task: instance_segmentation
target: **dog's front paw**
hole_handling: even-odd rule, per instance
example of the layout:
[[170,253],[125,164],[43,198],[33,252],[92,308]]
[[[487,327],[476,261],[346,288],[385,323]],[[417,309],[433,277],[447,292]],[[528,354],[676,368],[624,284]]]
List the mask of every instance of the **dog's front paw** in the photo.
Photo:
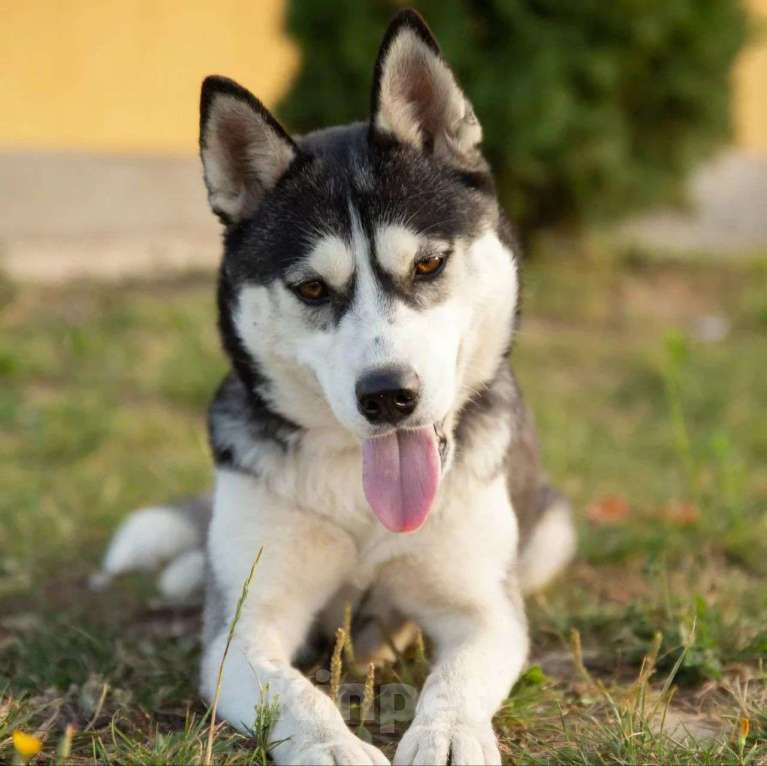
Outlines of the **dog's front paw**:
[[322,736],[303,734],[297,734],[277,744],[270,753],[275,763],[281,766],[344,766],[348,765],[359,766],[389,766],[389,761],[381,751],[346,730]]
[[397,749],[393,762],[394,766],[440,766],[449,763],[453,766],[495,766],[501,764],[501,759],[492,725],[489,721],[486,725],[472,726],[446,719],[420,723],[417,719],[403,737]]

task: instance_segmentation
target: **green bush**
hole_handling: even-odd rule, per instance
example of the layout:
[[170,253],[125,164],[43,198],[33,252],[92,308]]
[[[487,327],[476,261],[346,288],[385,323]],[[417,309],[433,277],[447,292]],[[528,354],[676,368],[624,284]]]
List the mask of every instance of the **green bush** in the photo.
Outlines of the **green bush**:
[[[496,171],[503,202],[526,233],[551,224],[584,224],[675,198],[687,171],[726,139],[729,131],[730,73],[736,56],[747,38],[747,15],[739,0],[421,0],[417,5],[433,29],[484,125],[486,153]],[[403,3],[391,0],[291,0],[287,29],[302,47],[302,67],[292,91],[277,110],[290,128],[300,131],[366,117],[374,58],[388,20]]]

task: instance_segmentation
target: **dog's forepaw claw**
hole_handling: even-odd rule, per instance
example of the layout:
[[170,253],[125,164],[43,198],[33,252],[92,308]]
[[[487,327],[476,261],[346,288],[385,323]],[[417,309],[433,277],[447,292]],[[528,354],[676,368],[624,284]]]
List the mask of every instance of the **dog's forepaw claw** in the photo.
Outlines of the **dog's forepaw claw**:
[[416,722],[404,735],[397,749],[393,762],[394,766],[411,766],[444,765],[450,762],[451,766],[500,766],[501,759],[492,725],[472,726],[460,723],[438,722],[420,724]]

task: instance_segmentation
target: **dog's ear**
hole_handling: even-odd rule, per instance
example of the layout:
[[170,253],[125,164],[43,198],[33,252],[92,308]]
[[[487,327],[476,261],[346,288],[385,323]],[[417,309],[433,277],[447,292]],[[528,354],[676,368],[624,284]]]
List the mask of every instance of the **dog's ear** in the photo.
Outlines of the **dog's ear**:
[[264,196],[279,180],[299,154],[298,148],[282,127],[256,97],[230,79],[218,76],[209,76],[202,84],[200,111],[200,151],[210,206],[215,214],[226,224],[235,223],[254,213]]
[[464,166],[476,164],[482,132],[471,105],[464,95],[452,71],[442,56],[437,43],[422,17],[414,10],[405,10],[396,15],[386,32],[377,60],[374,78],[371,114],[371,132],[373,136],[387,136],[448,161],[452,161]]

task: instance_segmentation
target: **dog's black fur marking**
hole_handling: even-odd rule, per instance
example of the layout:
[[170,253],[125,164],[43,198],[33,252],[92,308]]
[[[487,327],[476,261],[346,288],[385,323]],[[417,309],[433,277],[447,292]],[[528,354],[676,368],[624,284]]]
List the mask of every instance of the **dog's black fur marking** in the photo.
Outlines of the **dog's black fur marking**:
[[552,503],[557,492],[550,487],[542,467],[539,444],[532,414],[526,405],[515,377],[505,358],[492,381],[465,405],[459,416],[455,432],[456,463],[470,461],[473,450],[489,443],[488,436],[500,426],[509,428],[509,441],[499,447],[495,464],[488,472],[483,461],[483,471],[477,478],[488,482],[505,472],[510,495],[520,528],[520,545],[523,545],[540,516]]
[[255,449],[271,445],[286,453],[300,438],[301,428],[269,407],[263,396],[257,392],[247,390],[241,379],[231,372],[219,386],[209,410],[208,425],[209,439],[215,463],[219,467],[257,475],[257,468],[247,455]]
[[[466,174],[436,161],[411,148],[390,142],[368,142],[364,123],[311,133],[300,141],[300,154],[251,217],[227,227],[224,239],[224,255],[219,284],[219,322],[224,346],[236,371],[250,389],[258,385],[254,372],[256,361],[249,358],[233,327],[234,296],[242,283],[268,284],[280,278],[307,255],[317,231],[327,230],[351,240],[352,232],[349,204],[358,212],[372,251],[375,247],[374,230],[380,223],[406,221],[416,230],[449,242],[460,234],[471,237],[487,214],[498,215],[489,173],[485,182],[466,185]],[[371,261],[382,291],[400,299],[415,308],[423,308],[445,298],[438,276],[434,281],[399,282],[382,270],[374,256]],[[318,307],[308,308],[321,327],[323,322],[339,322],[353,301],[353,282],[348,291],[336,294],[329,310]]]
[[[210,410],[210,432],[216,464],[243,469],[245,460],[238,452],[243,443],[271,442],[287,450],[301,428],[268,408],[268,381],[241,342],[234,327],[235,297],[243,283],[265,285],[281,279],[309,253],[318,232],[327,231],[352,241],[352,207],[370,246],[371,264],[381,292],[418,310],[445,299],[447,283],[440,277],[422,281],[396,278],[382,268],[375,254],[375,230],[380,224],[407,222],[413,229],[451,244],[459,235],[471,239],[489,221],[497,225],[501,240],[514,252],[519,252],[511,225],[497,206],[493,176],[483,160],[471,169],[453,166],[373,129],[380,100],[380,83],[385,60],[395,36],[406,26],[439,57],[439,47],[422,18],[412,10],[397,15],[384,38],[376,65],[369,122],[323,129],[293,140],[253,94],[225,77],[206,78],[201,98],[201,150],[213,100],[217,94],[228,94],[249,105],[283,139],[293,147],[297,156],[250,217],[226,225],[218,294],[219,326],[223,345],[232,362],[234,372],[223,383]],[[458,458],[469,452],[469,445],[486,433],[494,417],[507,417],[518,393],[507,363],[508,348],[494,380],[462,410],[454,439]],[[306,307],[307,317],[321,329],[339,323],[352,304],[357,280],[352,276],[348,285],[332,294],[327,306]],[[244,439],[234,446],[214,423],[221,416],[228,424],[245,401]],[[505,468],[506,456],[499,453],[497,472]],[[513,416],[522,426],[524,417],[515,411]]]

